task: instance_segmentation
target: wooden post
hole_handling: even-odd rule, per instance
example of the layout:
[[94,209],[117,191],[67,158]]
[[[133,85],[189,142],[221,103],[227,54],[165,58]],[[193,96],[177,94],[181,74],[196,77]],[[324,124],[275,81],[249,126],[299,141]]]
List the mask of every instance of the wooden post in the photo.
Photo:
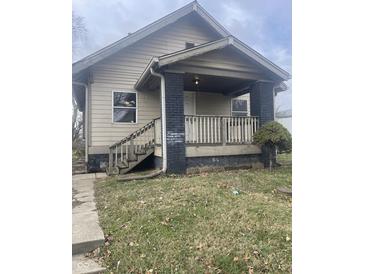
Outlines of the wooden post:
[[113,149],[109,148],[109,173],[111,171],[113,164],[113,157],[112,150]]
[[227,129],[226,125],[226,121],[224,117],[222,117],[221,120],[221,135],[222,145],[226,145],[227,140],[226,139],[226,133]]
[[130,150],[129,148],[130,158],[131,160],[135,160],[135,156],[136,156],[134,152],[135,152],[134,139],[131,139],[130,142],[130,147],[129,145]]
[[116,144],[115,151],[115,157],[114,166],[117,167],[117,162],[118,158],[117,154],[118,155],[117,145]]

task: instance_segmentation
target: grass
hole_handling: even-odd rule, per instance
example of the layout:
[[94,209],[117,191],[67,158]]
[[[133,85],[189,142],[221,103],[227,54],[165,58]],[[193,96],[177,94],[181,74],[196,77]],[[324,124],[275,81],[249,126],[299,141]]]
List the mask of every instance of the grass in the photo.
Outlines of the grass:
[[[100,255],[102,264],[106,266],[110,273],[259,273],[291,273],[291,198],[277,192],[276,188],[280,186],[291,188],[291,155],[280,155],[279,162],[284,164],[270,172],[266,170],[239,170],[187,176],[167,176],[149,180],[120,183],[112,179],[96,183],[96,196],[101,226],[109,239],[109,245],[103,248]],[[240,194],[233,194],[236,190]]]

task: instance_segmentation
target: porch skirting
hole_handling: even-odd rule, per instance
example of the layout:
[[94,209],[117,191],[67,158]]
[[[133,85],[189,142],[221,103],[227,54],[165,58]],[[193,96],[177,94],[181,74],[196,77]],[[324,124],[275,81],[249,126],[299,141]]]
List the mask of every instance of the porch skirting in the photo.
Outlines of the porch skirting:
[[243,168],[263,168],[263,166],[261,154],[248,154],[244,155],[240,155],[220,156],[192,157],[187,157],[186,160],[187,169],[187,173],[196,173],[209,171],[220,170],[227,170]]
[[[241,155],[219,156],[214,156],[192,157],[186,157],[186,174],[205,172],[207,171],[228,170],[244,168],[264,168],[262,154],[248,154],[246,155]],[[155,168],[160,168],[162,164],[162,158],[158,156],[155,156],[154,159]]]

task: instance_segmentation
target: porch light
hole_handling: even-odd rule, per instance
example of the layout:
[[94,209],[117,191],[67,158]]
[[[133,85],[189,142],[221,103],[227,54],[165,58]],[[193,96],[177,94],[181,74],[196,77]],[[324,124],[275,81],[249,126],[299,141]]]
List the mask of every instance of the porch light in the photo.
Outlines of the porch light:
[[197,76],[195,76],[193,82],[196,86],[198,86],[200,81],[199,77]]

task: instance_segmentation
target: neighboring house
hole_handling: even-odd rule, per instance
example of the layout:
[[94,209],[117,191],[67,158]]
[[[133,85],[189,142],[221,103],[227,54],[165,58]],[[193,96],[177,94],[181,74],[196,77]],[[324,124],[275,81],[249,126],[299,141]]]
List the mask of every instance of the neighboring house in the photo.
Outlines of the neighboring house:
[[287,128],[290,133],[292,133],[292,111],[290,110],[284,110],[286,111],[281,111],[276,113],[276,115],[275,120],[282,124],[283,126]]
[[181,173],[204,166],[258,166],[263,160],[260,147],[252,144],[252,135],[260,126],[274,119],[274,96],[285,88],[283,81],[290,79],[289,73],[285,71],[233,36],[195,1],[73,64],[73,94],[85,116],[85,130],[86,158],[88,170],[93,171],[107,168],[110,173],[125,173],[148,158],[169,173]]

